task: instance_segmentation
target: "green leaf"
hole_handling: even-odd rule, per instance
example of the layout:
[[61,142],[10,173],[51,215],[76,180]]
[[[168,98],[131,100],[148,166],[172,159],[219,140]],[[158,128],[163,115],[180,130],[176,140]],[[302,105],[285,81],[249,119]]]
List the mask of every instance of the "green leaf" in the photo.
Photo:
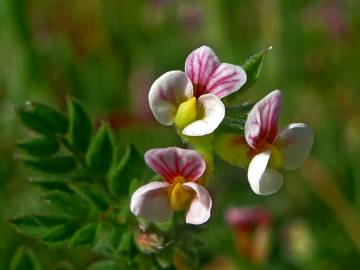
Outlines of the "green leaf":
[[136,179],[141,179],[146,171],[146,167],[143,158],[134,146],[130,145],[126,150],[124,155],[109,177],[109,189],[112,195],[117,196],[123,196],[128,195],[129,187],[133,179],[138,178]]
[[47,106],[40,103],[32,102],[28,102],[25,107],[20,107],[16,108],[16,112],[19,118],[24,125],[28,128],[38,133],[47,135],[62,134],[66,134],[68,126],[68,121],[66,117],[62,114],[55,110]]
[[57,140],[51,137],[40,137],[38,138],[34,138],[29,140],[23,141],[17,143],[17,147],[19,148],[26,153],[32,156],[39,157],[46,157],[57,153],[60,147],[60,146]]
[[252,87],[258,80],[262,71],[264,61],[265,57],[267,54],[272,48],[272,46],[261,51],[247,59],[245,63],[241,66],[245,71],[247,75],[247,80],[246,82],[239,91],[237,91],[225,98],[225,101],[230,103],[236,101],[240,95],[241,95],[245,92],[244,91]]
[[118,263],[112,260],[104,260],[96,262],[90,266],[87,270],[119,270],[128,269],[125,265],[121,264]]
[[101,190],[92,184],[86,183],[82,182],[84,183],[81,183],[71,184],[70,187],[85,200],[91,205],[95,207],[98,211],[103,212],[107,210],[109,206],[110,203],[108,199],[106,194]]
[[226,107],[226,116],[235,117],[239,117],[239,114],[241,118],[242,118],[248,114],[255,104],[256,103],[247,103],[249,102],[244,103],[235,105],[230,105]]
[[67,192],[71,191],[68,185],[69,180],[47,177],[39,177],[35,178],[30,178],[30,182],[44,189],[45,190],[50,190],[48,191],[55,190],[59,190]]
[[105,174],[111,166],[113,159],[114,151],[114,147],[112,142],[109,128],[107,124],[103,124],[101,128],[98,131],[95,137],[92,141],[89,148],[86,156],[86,160],[88,165],[93,172]]
[[68,136],[69,142],[74,151],[79,152],[85,153],[89,145],[91,139],[92,131],[92,127],[90,119],[83,107],[78,101],[74,99],[70,99],[69,104],[69,132]]
[[54,227],[47,232],[42,238],[41,241],[46,244],[49,245],[61,245],[67,243],[68,240],[73,236],[76,229],[76,227],[70,224],[63,224]]
[[55,212],[58,211],[64,215],[69,216],[80,219],[82,218],[86,218],[92,213],[89,213],[89,207],[88,203],[81,198],[76,194],[72,194],[56,190],[48,193],[44,197],[50,204],[51,209]]
[[141,182],[136,178],[132,180],[129,186],[129,194],[131,194],[135,192],[139,187],[140,186],[139,182]]
[[116,225],[116,226],[104,221],[99,224],[99,230],[97,239],[95,247],[93,248],[96,252],[103,253],[115,253],[124,230],[123,226]]
[[126,257],[133,258],[133,255],[134,257],[136,251],[136,247],[134,241],[134,234],[130,231],[125,231],[122,235],[119,243],[118,250],[120,253],[121,254],[125,255]]
[[36,257],[35,253],[30,249],[26,247],[22,246],[16,250],[16,251],[11,261],[9,269],[12,270],[40,270],[42,269],[40,263]]
[[75,247],[78,246],[90,246],[94,243],[97,233],[98,228],[98,224],[94,223],[88,223],[81,228],[77,230],[73,236],[70,241],[70,245]]
[[74,157],[72,156],[57,156],[44,158],[32,159],[21,159],[24,164],[30,167],[43,172],[54,174],[59,174],[66,173],[70,172],[75,169],[76,165],[76,161]]
[[15,228],[19,232],[31,237],[36,238],[40,237],[47,233],[49,230],[55,226],[69,222],[67,218],[60,216],[52,216],[30,215],[26,215],[28,216],[17,217],[10,220],[10,222]]
[[245,114],[240,114],[242,115],[238,115],[238,117],[232,117],[226,116],[216,131],[216,134],[228,133],[232,133],[243,134],[244,132],[244,126],[246,121],[247,115]]

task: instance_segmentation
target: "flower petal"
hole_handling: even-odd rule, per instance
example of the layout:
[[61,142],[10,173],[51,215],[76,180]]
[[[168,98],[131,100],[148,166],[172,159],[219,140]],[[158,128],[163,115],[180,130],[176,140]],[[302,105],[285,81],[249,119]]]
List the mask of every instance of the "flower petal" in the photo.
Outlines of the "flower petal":
[[152,111],[155,117],[161,124],[166,125],[171,125],[173,122],[179,105],[193,96],[193,87],[191,82],[184,72],[180,71],[171,71],[164,74],[155,81],[151,87],[148,97],[149,99],[150,108]]
[[185,72],[192,82],[194,86],[194,96],[199,97],[206,92],[206,86],[208,82],[210,77],[216,69],[220,64],[220,62],[217,56],[211,48],[207,46],[203,46],[190,53],[186,60],[185,65]]
[[207,94],[200,96],[197,101],[197,111],[203,115],[200,119],[193,122],[187,126],[183,129],[182,134],[189,136],[203,136],[211,133],[219,126],[223,119],[225,115],[225,107],[222,101],[216,96],[212,94]]
[[276,140],[276,144],[280,150],[283,156],[283,167],[289,170],[293,170],[298,168],[302,165],[305,160],[309,155],[314,141],[314,137],[313,132],[311,128],[305,124],[301,123],[293,123],[288,126],[281,132]]
[[277,133],[277,127],[278,119],[280,114],[282,103],[282,95],[279,90],[275,90],[254,105],[248,116],[247,120],[245,124],[245,137],[248,143],[252,148],[257,149],[262,143],[266,142],[271,144],[275,140]]
[[164,177],[171,184],[176,176],[182,176],[188,181],[196,181],[204,172],[206,168],[206,164],[203,158],[196,151],[178,148],[176,147],[171,147],[167,148],[155,149],[150,150],[145,153],[145,160],[148,166],[157,173]]
[[163,182],[152,182],[141,187],[134,192],[131,198],[130,208],[132,213],[137,216],[144,218],[152,222],[165,222],[170,218],[172,214],[172,210],[170,206],[170,201],[168,195],[168,189],[170,186],[170,184]]
[[224,63],[217,67],[217,68],[210,77],[208,82],[206,86],[206,93],[211,93],[217,96],[217,97],[222,98],[240,89],[246,82],[247,76],[244,70],[240,66]]
[[195,191],[196,194],[187,211],[186,216],[186,223],[191,224],[197,225],[205,223],[210,218],[211,212],[212,202],[211,197],[207,190],[202,186],[195,183],[189,182],[182,184],[185,186],[190,188]]
[[249,165],[248,172],[248,178],[250,185],[252,189],[256,194],[263,195],[269,195],[278,191],[279,191],[283,184],[283,176],[277,171],[273,169],[267,168],[268,163],[270,159],[271,150],[268,150],[256,155],[251,161]]

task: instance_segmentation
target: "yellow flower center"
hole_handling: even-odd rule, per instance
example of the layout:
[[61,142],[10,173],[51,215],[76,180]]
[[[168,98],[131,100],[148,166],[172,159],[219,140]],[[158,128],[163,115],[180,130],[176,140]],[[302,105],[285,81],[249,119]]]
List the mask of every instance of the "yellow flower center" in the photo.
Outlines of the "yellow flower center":
[[194,97],[184,102],[179,105],[178,110],[175,116],[175,121],[174,119],[175,124],[179,129],[183,129],[188,125],[194,121],[195,121],[197,117],[196,98]]
[[170,199],[171,207],[173,210],[178,211],[186,209],[189,205],[193,198],[195,194],[194,191],[184,186],[183,183],[185,182],[185,178],[181,176],[177,176],[173,181],[173,185],[172,187],[169,191],[169,195]]

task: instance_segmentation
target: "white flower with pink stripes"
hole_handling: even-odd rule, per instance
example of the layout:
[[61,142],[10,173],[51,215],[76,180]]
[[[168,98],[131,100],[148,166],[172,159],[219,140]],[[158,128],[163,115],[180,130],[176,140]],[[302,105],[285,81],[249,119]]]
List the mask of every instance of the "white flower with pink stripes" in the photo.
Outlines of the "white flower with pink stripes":
[[251,159],[248,169],[248,179],[251,187],[254,192],[261,195],[268,195],[276,192],[283,186],[283,175],[277,170],[281,168],[292,170],[299,168],[310,153],[313,143],[313,132],[306,124],[300,123],[293,123],[289,125],[279,133],[277,126],[282,104],[282,95],[279,90],[275,90],[257,103],[255,105],[249,113],[245,126],[245,139],[250,148],[247,154]]
[[181,133],[188,136],[202,136],[212,133],[219,126],[225,115],[225,106],[220,99],[240,89],[246,81],[246,72],[239,66],[226,63],[221,63],[217,56],[212,49],[204,45],[190,53],[185,62],[185,72],[176,70],[165,73],[155,81],[151,87],[149,94],[149,99],[150,107],[155,117],[161,124],[169,126],[175,124]]
[[146,219],[152,222],[164,222],[171,218],[173,211],[177,211],[186,210],[186,223],[193,224],[201,224],[206,222],[210,217],[210,213],[212,205],[212,200],[207,190],[202,185],[195,183],[202,175],[206,168],[206,164],[203,158],[195,151],[173,147],[157,149],[148,150],[145,155],[145,160],[148,166],[154,171],[163,177],[164,182],[151,182],[141,187],[134,192],[131,199],[130,208],[135,215]]

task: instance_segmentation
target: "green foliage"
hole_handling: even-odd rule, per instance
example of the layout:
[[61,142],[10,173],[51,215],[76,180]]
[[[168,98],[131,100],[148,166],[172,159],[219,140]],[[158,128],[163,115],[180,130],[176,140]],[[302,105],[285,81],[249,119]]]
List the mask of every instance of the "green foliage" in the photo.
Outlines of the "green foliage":
[[74,193],[69,193],[58,190],[54,190],[47,193],[43,196],[45,201],[50,209],[54,212],[58,212],[64,215],[76,218],[85,218],[92,214],[88,211],[90,210],[88,203],[76,194]]
[[226,96],[225,101],[229,103],[236,102],[241,95],[247,90],[251,88],[258,80],[260,76],[262,70],[265,57],[267,54],[271,49],[271,47],[269,47],[248,58],[242,66],[242,67],[245,71],[247,75],[247,80],[246,82],[239,91],[235,92],[227,97]]
[[123,264],[116,263],[118,262],[111,260],[102,260],[104,261],[99,261],[91,265],[87,270],[114,270],[127,269],[126,267],[125,269]]
[[244,128],[248,113],[250,111],[254,104],[249,104],[245,103],[240,105],[227,106],[226,115],[225,117],[219,126],[215,131],[215,135],[227,133],[232,133],[243,134],[244,132]]
[[76,99],[70,98],[70,101],[68,102],[69,124],[69,129],[68,140],[72,149],[76,152],[85,153],[90,143],[91,138],[92,134],[92,125],[88,115],[85,111],[83,107]]
[[18,116],[22,123],[28,128],[38,133],[46,135],[65,134],[67,131],[68,125],[68,121],[66,117],[62,114],[45,105],[39,103],[33,102],[29,102],[23,107],[18,107],[16,110]]
[[17,143],[17,147],[29,155],[37,157],[46,157],[57,153],[60,147],[60,146],[59,142],[55,139],[51,137],[38,137],[40,138],[35,138],[23,141]]
[[134,238],[134,234],[130,231],[125,231],[122,235],[119,243],[118,250],[122,255],[124,255],[130,259],[134,257],[136,249],[135,250]]
[[74,233],[76,229],[77,228],[73,225],[68,223],[65,224],[57,225],[46,232],[46,233],[41,239],[42,242],[48,245],[52,246],[56,246],[65,244],[70,240]]
[[247,116],[245,115],[239,115],[238,117],[234,117],[226,116],[222,122],[219,127],[216,131],[216,134],[227,133],[234,133],[243,134],[244,132],[244,126],[246,119]]
[[56,178],[51,177],[47,176],[45,177],[44,176],[40,177],[30,178],[30,182],[44,189],[45,190],[59,190],[69,192],[70,190],[69,186],[68,185],[69,179],[64,179],[56,177]]
[[99,224],[95,223],[88,223],[76,231],[69,242],[71,246],[77,247],[80,246],[82,247],[87,246],[91,246],[94,242],[96,237]]
[[114,147],[112,142],[109,128],[107,124],[103,124],[96,134],[94,139],[93,139],[89,148],[86,155],[86,160],[87,164],[93,172],[99,173],[106,174],[112,163],[114,154]]
[[132,180],[138,178],[138,179],[142,177],[146,171],[146,167],[142,157],[139,153],[134,146],[130,145],[126,150],[125,153],[120,161],[112,172],[109,178],[109,189],[112,195],[117,196],[123,196],[127,194]]
[[22,246],[16,250],[16,251],[11,261],[10,265],[9,270],[41,270],[42,268],[34,252],[30,249],[26,247]]
[[[115,149],[110,128],[107,124],[103,124],[93,137],[91,122],[89,117],[79,102],[74,99],[69,99],[69,120],[64,116],[69,125],[67,133],[56,133],[47,131],[41,121],[41,129],[37,125],[39,120],[31,115],[32,125],[22,120],[26,127],[30,127],[34,130],[43,132],[46,136],[29,139],[18,143],[18,147],[27,156],[19,158],[25,165],[47,174],[40,176],[31,177],[30,182],[41,188],[41,214],[31,214],[11,219],[10,223],[20,232],[49,246],[65,246],[89,248],[106,255],[117,256],[122,259],[136,255],[133,234],[127,227],[129,207],[127,202],[129,195],[130,186],[135,187],[145,171],[144,159],[132,145],[127,148],[124,155],[115,167],[113,171],[109,172],[115,160]],[[49,119],[49,110],[41,109],[43,119]],[[20,119],[31,119],[27,110],[26,114],[22,113]],[[38,108],[47,108],[46,106],[36,103]],[[111,199],[110,192],[117,199]],[[126,213],[120,219],[120,213]]]
[[46,173],[57,174],[67,173],[70,172],[75,169],[76,165],[76,161],[74,157],[72,156],[65,155],[61,156],[57,156],[44,158],[31,159],[25,158],[21,159],[24,164],[30,167],[35,169]]
[[55,227],[59,225],[65,224],[68,220],[67,218],[61,216],[47,215],[26,215],[28,216],[17,217],[10,220],[10,223],[15,227],[17,231],[26,235],[30,237],[40,239],[44,235],[50,230]]
[[98,187],[92,184],[91,184],[84,182],[78,182],[80,183],[69,184],[70,188],[75,192],[83,199],[85,200],[98,211],[102,212],[106,211],[109,207],[110,203],[106,193]]
[[246,90],[250,88],[259,80],[260,76],[262,70],[265,57],[267,54],[271,49],[271,47],[269,47],[250,57],[242,66],[245,71],[247,75],[247,80],[244,86],[243,85],[243,90]]

